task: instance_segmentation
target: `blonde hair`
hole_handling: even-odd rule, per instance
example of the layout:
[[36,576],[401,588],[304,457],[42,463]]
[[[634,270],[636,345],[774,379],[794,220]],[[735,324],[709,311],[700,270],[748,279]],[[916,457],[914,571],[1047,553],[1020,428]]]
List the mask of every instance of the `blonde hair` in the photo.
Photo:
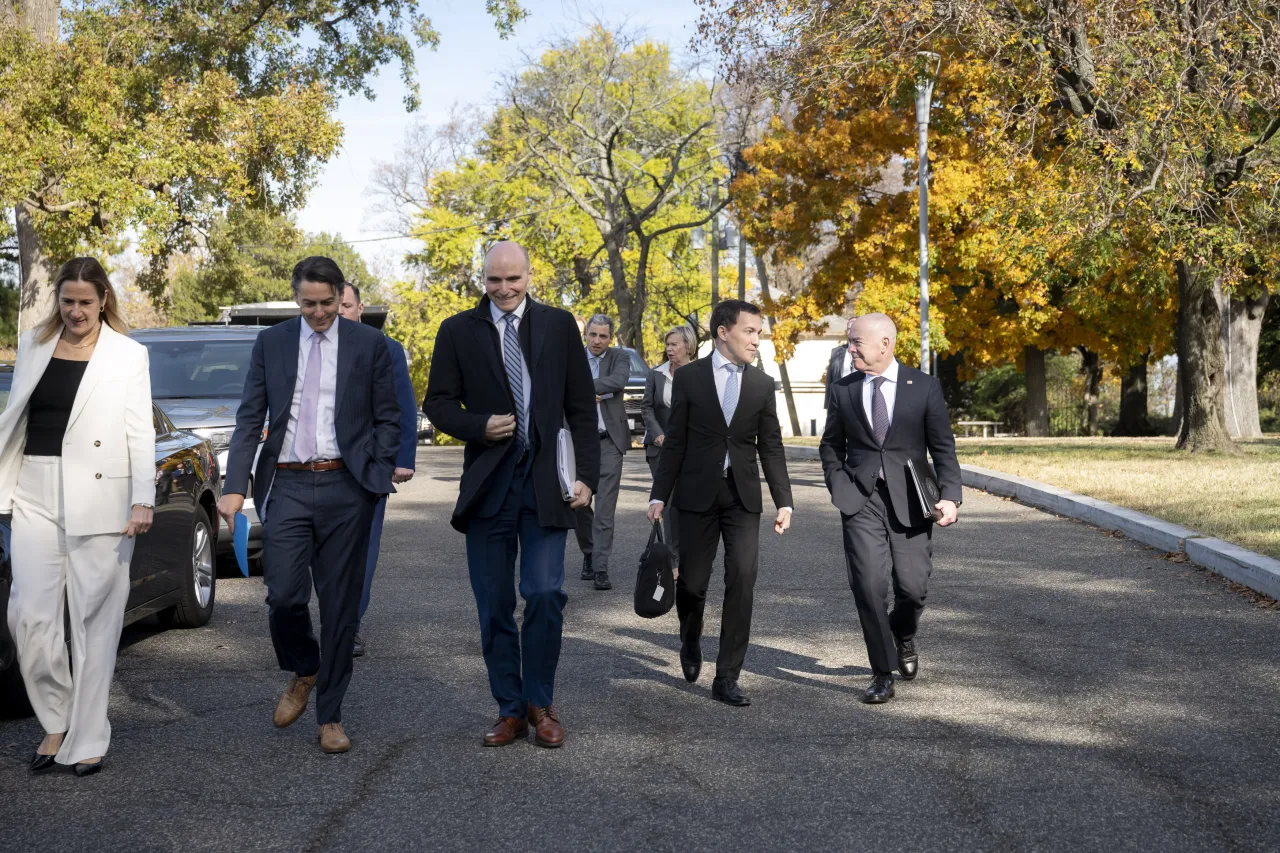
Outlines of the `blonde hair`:
[[663,337],[664,348],[669,339],[672,335],[676,335],[685,344],[686,352],[686,357],[691,361],[697,358],[697,353],[698,349],[696,337],[691,327],[687,323],[671,327]]
[[54,279],[55,304],[52,313],[37,327],[36,340],[43,343],[60,334],[65,326],[57,301],[62,287],[66,282],[83,281],[93,285],[103,305],[100,317],[110,328],[122,334],[128,334],[128,327],[119,309],[117,296],[105,271],[99,262],[91,257],[77,257],[63,264]]

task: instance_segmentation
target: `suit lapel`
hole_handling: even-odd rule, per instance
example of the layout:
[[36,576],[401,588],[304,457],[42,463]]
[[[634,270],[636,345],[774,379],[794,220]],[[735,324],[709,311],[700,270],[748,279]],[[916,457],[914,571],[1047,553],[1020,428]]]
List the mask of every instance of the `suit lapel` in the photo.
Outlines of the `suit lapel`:
[[886,433],[884,445],[887,446],[893,433],[893,427],[899,420],[900,413],[903,412],[903,400],[909,387],[914,393],[914,385],[909,383],[905,367],[900,363],[895,388],[895,401],[890,420],[889,428]]
[[[355,356],[352,336],[346,333],[353,322],[339,316],[337,325],[338,333],[338,356],[335,395],[335,410],[334,417],[336,422],[340,413],[345,390],[352,368]],[[342,342],[346,337],[346,344]]]
[[[714,409],[722,412],[722,408],[714,379],[714,366],[711,355],[709,355],[695,363],[700,366],[699,374],[704,385],[704,393],[709,395],[709,400]],[[726,435],[728,430],[722,414],[715,421]]]
[[857,379],[848,386],[850,394],[850,403],[857,418],[873,441],[875,433],[872,425],[869,420],[863,405],[864,385],[867,377],[865,373],[859,373]]
[[114,355],[117,342],[114,337],[119,334],[104,323],[101,328],[100,336],[80,382],[67,424],[68,431],[74,425],[87,404],[89,398],[99,382],[110,368],[110,363]]
[[529,367],[529,371],[532,378],[537,367],[546,338],[546,324],[541,305],[537,303],[530,297],[525,297],[528,303],[524,317],[526,322],[530,321],[531,345],[532,358]]
[[486,364],[493,376],[507,392],[509,398],[510,393],[504,370],[500,362],[499,352],[495,347],[494,329],[497,333],[498,348],[501,347],[502,330],[493,324],[490,308],[490,301],[486,294],[472,314],[472,328],[475,336],[476,348],[479,352],[481,360]]

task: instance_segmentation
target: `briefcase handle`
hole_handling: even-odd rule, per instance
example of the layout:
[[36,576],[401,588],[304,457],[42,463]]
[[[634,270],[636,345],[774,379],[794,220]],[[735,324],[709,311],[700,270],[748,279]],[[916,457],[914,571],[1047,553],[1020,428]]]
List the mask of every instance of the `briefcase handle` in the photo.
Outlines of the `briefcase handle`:
[[651,548],[655,541],[665,544],[661,523],[655,520],[652,524],[652,528],[647,547]]

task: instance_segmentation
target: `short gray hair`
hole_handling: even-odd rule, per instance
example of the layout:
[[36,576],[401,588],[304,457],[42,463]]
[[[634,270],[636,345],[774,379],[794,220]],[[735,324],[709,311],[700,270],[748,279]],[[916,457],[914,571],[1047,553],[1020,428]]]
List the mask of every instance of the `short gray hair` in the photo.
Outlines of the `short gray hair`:
[[664,346],[672,335],[677,335],[685,345],[688,356],[691,360],[697,356],[697,340],[692,328],[687,324],[681,324],[672,327],[664,334],[663,339]]
[[613,319],[607,315],[601,313],[597,313],[590,316],[584,326],[584,334],[586,329],[593,325],[599,325],[608,326],[610,337],[614,336],[615,328]]

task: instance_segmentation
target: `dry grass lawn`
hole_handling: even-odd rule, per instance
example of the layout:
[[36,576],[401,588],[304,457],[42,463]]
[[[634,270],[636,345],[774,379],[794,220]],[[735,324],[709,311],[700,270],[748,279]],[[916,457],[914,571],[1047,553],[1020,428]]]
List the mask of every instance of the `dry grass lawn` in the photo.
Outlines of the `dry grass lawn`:
[[[1172,439],[957,439],[957,448],[960,461],[1040,481],[1149,514],[1280,559],[1280,436],[1243,442],[1241,456],[1189,455],[1176,450]],[[817,445],[817,439],[798,439],[795,444]]]

